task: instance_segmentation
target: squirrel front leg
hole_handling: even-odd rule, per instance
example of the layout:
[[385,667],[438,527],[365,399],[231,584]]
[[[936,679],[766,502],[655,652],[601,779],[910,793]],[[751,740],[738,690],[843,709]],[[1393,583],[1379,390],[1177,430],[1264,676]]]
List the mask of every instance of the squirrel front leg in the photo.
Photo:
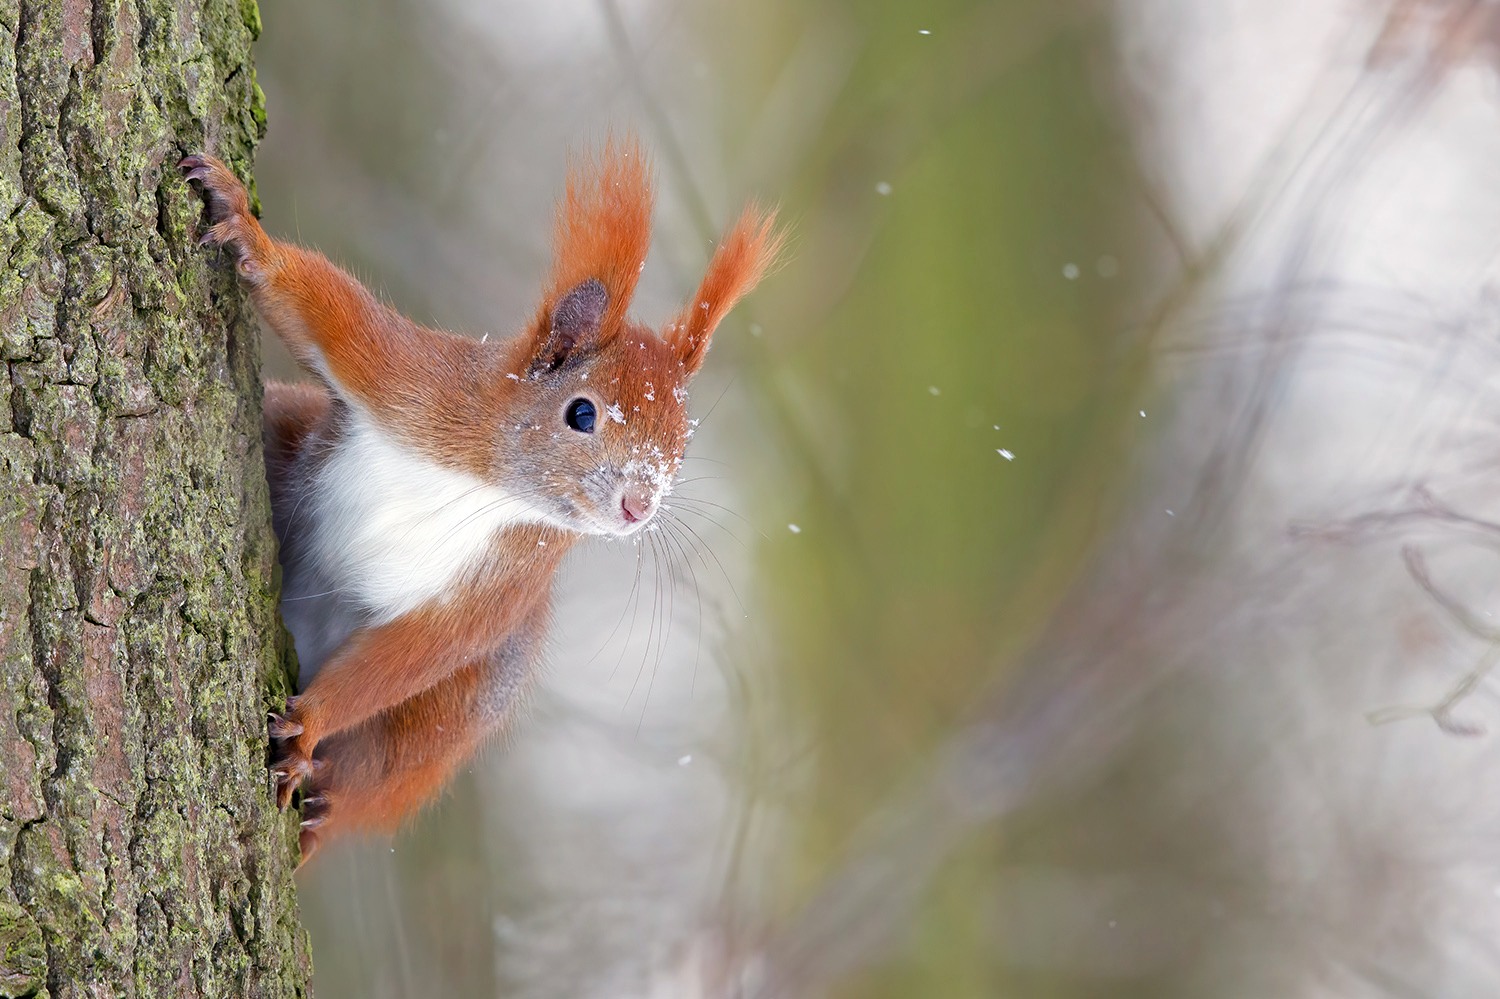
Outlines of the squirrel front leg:
[[195,153],[178,163],[186,179],[201,185],[210,225],[199,238],[201,244],[225,249],[234,255],[237,273],[248,288],[257,311],[304,367],[347,399],[381,415],[398,417],[425,371],[463,371],[473,365],[474,344],[466,338],[421,327],[379,301],[357,281],[320,254],[270,237],[251,212],[246,188],[225,164],[210,156]]
[[430,689],[497,644],[533,605],[522,592],[512,592],[493,595],[480,592],[463,599],[441,602],[407,613],[388,623],[357,630],[331,655],[305,690],[289,701],[286,716],[272,716],[270,733],[280,744],[271,766],[278,785],[278,804],[285,809],[297,787],[316,771],[315,752],[321,740],[347,730]]
[[316,770],[304,791],[300,842],[304,864],[329,837],[352,831],[393,831],[405,817],[438,793],[458,766],[478,748],[489,729],[477,721],[475,708],[479,685],[480,665],[471,662],[423,693],[320,742],[315,757]]
[[354,831],[394,831],[401,821],[432,798],[447,783],[453,772],[504,724],[534,678],[547,616],[540,609],[494,655],[469,663],[424,692],[320,743],[316,753],[317,768],[304,794],[301,846],[303,864],[331,836]]

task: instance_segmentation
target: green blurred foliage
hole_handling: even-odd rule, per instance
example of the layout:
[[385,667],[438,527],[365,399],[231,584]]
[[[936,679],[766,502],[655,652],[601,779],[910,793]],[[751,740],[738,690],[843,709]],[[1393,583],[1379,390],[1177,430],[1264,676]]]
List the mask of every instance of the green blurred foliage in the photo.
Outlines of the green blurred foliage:
[[[1121,333],[1140,248],[1132,229],[1134,165],[1099,75],[1103,25],[1061,23],[1051,4],[948,4],[917,21],[899,5],[826,5],[866,43],[825,129],[829,141],[809,154],[792,215],[809,221],[793,265],[808,282],[839,268],[820,259],[819,234],[838,227],[863,227],[869,234],[851,279],[812,326],[790,323],[763,369],[791,459],[785,472],[759,478],[779,491],[801,482],[806,509],[797,533],[766,547],[761,574],[774,612],[778,673],[790,684],[817,762],[800,821],[801,862],[789,872],[791,899],[820,882],[863,817],[930,761],[932,751],[1006,676],[1011,659],[1037,632],[1080,569],[1109,518],[1126,462],[1147,372],[1144,346]],[[995,970],[978,920],[992,890],[989,851],[965,852],[944,875],[898,972],[886,968],[850,990],[850,996],[993,995]],[[787,309],[774,286],[762,311]],[[1011,55],[1003,66],[982,62],[995,51]],[[1030,47],[1008,45],[1018,34],[1036,39]]]

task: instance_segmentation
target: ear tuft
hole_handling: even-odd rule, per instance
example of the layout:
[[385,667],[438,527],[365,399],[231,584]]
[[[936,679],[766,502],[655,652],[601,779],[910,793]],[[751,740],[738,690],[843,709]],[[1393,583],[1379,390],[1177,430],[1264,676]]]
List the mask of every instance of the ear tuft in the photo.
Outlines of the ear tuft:
[[775,210],[763,211],[753,204],[748,206],[721,242],[694,297],[668,326],[665,337],[690,375],[701,367],[714,331],[733,306],[761,280],[783,248],[785,235],[775,227]]
[[590,279],[603,290],[604,304],[596,322],[603,337],[611,336],[625,316],[648,251],[654,196],[650,163],[635,138],[609,139],[597,155],[577,157],[571,165],[565,193],[558,206],[554,234],[554,260],[537,319],[537,328],[550,321],[563,305],[564,297],[575,293]]

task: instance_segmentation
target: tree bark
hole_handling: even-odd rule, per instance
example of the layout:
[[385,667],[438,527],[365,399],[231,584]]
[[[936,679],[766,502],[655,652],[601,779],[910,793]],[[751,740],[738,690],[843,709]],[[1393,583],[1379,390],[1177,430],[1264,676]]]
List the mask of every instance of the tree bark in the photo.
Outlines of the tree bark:
[[275,811],[266,766],[265,713],[288,688],[286,649],[276,617],[275,553],[261,455],[257,336],[232,275],[193,244],[201,207],[174,167],[184,153],[207,148],[243,170],[264,127],[263,103],[248,53],[260,22],[254,0],[0,0],[0,199],[0,361],[0,756],[0,996],[305,996],[311,964],[294,897],[295,823]]

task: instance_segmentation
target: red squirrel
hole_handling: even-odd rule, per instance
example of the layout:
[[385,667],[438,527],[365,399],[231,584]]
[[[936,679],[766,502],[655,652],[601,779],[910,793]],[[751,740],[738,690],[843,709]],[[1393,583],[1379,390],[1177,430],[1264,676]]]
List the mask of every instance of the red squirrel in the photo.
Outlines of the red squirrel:
[[487,342],[423,327],[395,312],[321,254],[270,238],[251,212],[245,187],[225,165],[208,155],[190,155],[178,164],[188,180],[201,186],[208,224],[198,242],[229,251],[256,310],[317,384],[265,384],[265,460],[284,580],[281,608],[300,660],[299,693],[270,718],[271,768],[282,809],[303,789],[302,862],[332,833],[390,829],[438,792],[459,765],[505,722],[539,670],[556,570],[565,553],[584,536],[627,537],[648,526],[676,476],[690,432],[685,393],[722,318],[764,275],[783,243],[771,213],[749,206],[723,238],[692,300],[658,333],[626,314],[647,254],[654,194],[649,166],[636,142],[612,143],[571,170],[556,216],[553,260],[537,310],[518,335],[502,342]]

